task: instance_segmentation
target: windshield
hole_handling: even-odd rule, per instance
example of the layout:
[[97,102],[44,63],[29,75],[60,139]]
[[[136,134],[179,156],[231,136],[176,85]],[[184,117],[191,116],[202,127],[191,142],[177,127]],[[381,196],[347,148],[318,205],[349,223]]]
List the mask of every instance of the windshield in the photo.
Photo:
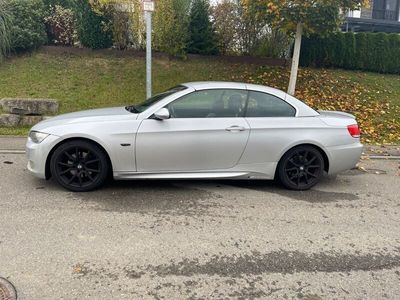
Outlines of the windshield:
[[171,95],[184,90],[188,88],[184,86],[176,86],[162,93],[156,95],[146,100],[142,103],[138,105],[127,106],[126,109],[131,112],[134,113],[141,113],[154,104],[162,100]]

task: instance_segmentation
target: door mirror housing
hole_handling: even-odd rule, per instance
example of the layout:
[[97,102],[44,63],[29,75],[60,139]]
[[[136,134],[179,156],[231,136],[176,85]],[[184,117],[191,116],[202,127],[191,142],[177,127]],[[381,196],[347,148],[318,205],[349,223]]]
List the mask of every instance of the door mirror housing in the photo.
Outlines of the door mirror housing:
[[160,109],[154,113],[154,118],[157,120],[165,120],[170,118],[170,113],[168,109],[166,108],[162,108]]

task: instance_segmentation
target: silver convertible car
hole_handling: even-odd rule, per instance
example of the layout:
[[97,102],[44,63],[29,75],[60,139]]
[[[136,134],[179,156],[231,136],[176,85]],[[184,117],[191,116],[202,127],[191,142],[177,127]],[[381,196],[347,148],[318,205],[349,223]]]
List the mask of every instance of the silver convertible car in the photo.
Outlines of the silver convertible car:
[[360,158],[363,146],[360,142],[360,130],[353,115],[341,112],[316,111],[297,99],[279,90],[263,86],[240,83],[216,82],[196,82],[183,84],[155,96],[138,105],[133,106],[99,109],[66,114],[43,121],[32,128],[27,143],[28,169],[38,177],[49,179],[52,175],[59,184],[70,190],[80,192],[99,188],[110,175],[115,179],[248,179],[252,180],[277,179],[287,188],[295,190],[306,190],[318,183],[324,173],[334,174],[354,167]]

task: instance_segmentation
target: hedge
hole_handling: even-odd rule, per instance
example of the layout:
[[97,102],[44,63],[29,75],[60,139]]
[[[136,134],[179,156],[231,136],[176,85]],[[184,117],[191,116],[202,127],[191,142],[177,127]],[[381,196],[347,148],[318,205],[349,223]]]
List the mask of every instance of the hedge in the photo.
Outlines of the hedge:
[[337,32],[325,37],[314,35],[303,38],[303,44],[300,61],[300,64],[305,67],[311,66],[318,67],[334,67],[352,70],[363,70],[384,73],[400,74],[400,34],[374,33],[345,33]]
[[8,0],[5,2],[9,9],[11,26],[10,27],[10,47],[12,51],[18,52],[31,50],[39,47],[47,42],[45,27],[43,20],[45,12],[45,8],[42,0]]

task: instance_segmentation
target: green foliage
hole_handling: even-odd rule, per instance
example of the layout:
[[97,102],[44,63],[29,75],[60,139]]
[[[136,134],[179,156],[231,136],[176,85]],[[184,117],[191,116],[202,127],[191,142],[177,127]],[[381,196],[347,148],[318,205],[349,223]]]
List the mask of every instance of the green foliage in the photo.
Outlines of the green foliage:
[[88,0],[81,0],[76,3],[75,7],[77,30],[78,36],[80,41],[83,46],[94,49],[108,48],[112,46],[113,39],[112,38],[112,28],[111,30],[112,22],[112,14],[101,6],[95,11],[94,7],[90,4]]
[[61,6],[65,8],[73,8],[75,4],[76,1],[81,1],[79,0],[43,0],[43,2],[46,8],[55,7],[56,5]]
[[291,42],[287,35],[283,32],[279,30],[273,29],[268,28],[260,38],[255,49],[252,54],[256,56],[268,57],[275,58],[287,58],[289,55],[289,51]]
[[239,4],[230,0],[223,0],[212,7],[211,12],[212,17],[214,21],[215,28],[217,39],[218,48],[221,54],[234,54],[238,52],[238,41],[240,40],[239,36],[238,31],[240,27],[241,20],[239,12]]
[[157,10],[154,15],[154,45],[155,49],[165,52],[172,56],[181,57],[185,58],[188,40],[188,13],[190,4],[190,0],[164,0],[157,2]]
[[46,26],[49,42],[59,45],[66,45],[70,46],[73,45],[74,39],[74,15],[72,10],[58,5],[50,7],[49,15],[45,17]]
[[10,44],[10,31],[11,21],[9,9],[4,0],[0,0],[0,60],[1,62],[5,55],[6,56],[9,50]]
[[130,42],[130,14],[125,12],[119,11],[114,11],[112,15],[112,32],[114,45],[117,49],[122,50],[126,49],[129,46]]
[[400,35],[396,34],[376,33],[346,33],[336,32],[324,38],[314,35],[304,39],[302,52],[300,62],[302,66],[335,67],[353,70],[355,69],[371,71],[383,73],[391,73],[400,74]]
[[268,19],[274,26],[290,33],[296,31],[297,24],[302,24],[306,32],[311,33],[326,34],[336,29],[340,24],[342,20],[339,16],[340,9],[346,11],[347,9],[354,10],[367,3],[369,0],[267,0],[242,0],[246,7],[255,6],[259,17]]
[[359,33],[355,35],[355,45],[356,43],[355,52],[355,59],[354,64],[355,62],[354,68],[357,69],[363,70],[367,68],[369,63],[368,56],[369,52],[368,47],[368,36],[370,36],[366,33]]
[[37,48],[47,42],[47,39],[44,22],[44,15],[45,9],[42,0],[6,0],[6,4],[8,5],[12,24],[10,27],[10,43],[11,49],[17,52],[22,51],[31,50]]
[[355,55],[355,34],[351,32],[343,34],[343,63],[342,67],[345,69],[354,69],[356,64],[355,63],[356,58]]
[[188,52],[190,53],[208,55],[217,54],[218,51],[215,33],[214,29],[209,17],[209,0],[193,0],[191,9],[190,13],[189,28],[189,43]]
[[387,60],[388,64],[387,71],[389,73],[400,74],[400,35],[398,34],[392,33],[387,36],[387,41],[388,45],[387,52]]
[[270,18],[266,18],[260,17],[261,9],[259,5],[254,1],[249,1],[248,4],[244,5],[242,0],[234,0],[236,3],[238,11],[239,22],[238,25],[238,44],[240,48],[240,53],[253,55],[259,45],[261,40],[263,36],[263,29],[267,26],[271,26]]
[[[370,70],[379,70],[379,72],[386,73],[389,66],[392,62],[388,62],[388,56],[389,54],[387,34],[383,33],[377,33],[372,36],[372,42],[370,46],[370,54],[371,56],[369,66]],[[400,45],[397,46],[400,47]]]

